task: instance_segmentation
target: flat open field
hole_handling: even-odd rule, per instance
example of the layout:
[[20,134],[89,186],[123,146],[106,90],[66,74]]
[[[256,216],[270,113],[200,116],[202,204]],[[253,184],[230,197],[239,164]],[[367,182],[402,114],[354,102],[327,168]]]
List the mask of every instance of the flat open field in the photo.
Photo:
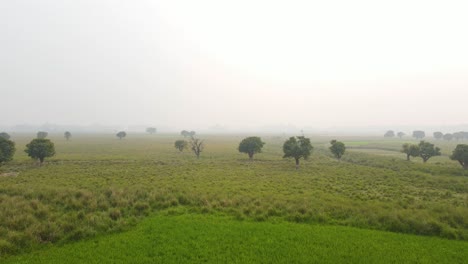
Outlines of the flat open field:
[[[295,170],[294,161],[282,158],[282,144],[286,137],[266,135],[261,137],[266,143],[263,153],[257,154],[254,161],[249,161],[247,155],[238,153],[237,147],[244,135],[199,135],[207,144],[198,161],[192,152],[179,153],[172,145],[179,135],[158,135],[130,134],[121,141],[110,135],[75,135],[69,143],[59,135],[49,136],[56,146],[56,156],[47,160],[45,165],[39,167],[25,155],[23,148],[35,135],[11,134],[17,148],[15,160],[0,167],[0,258],[6,262],[24,261],[29,263],[39,255],[38,262],[59,262],[63,256],[72,256],[74,262],[91,262],[85,257],[96,244],[98,249],[109,254],[112,245],[117,246],[121,262],[128,262],[133,255],[134,261],[187,262],[296,262],[356,262],[366,258],[386,262],[418,261],[417,256],[426,255],[420,262],[463,262],[466,258],[462,250],[468,246],[468,175],[457,162],[447,158],[457,142],[434,141],[442,148],[443,156],[430,159],[426,165],[418,159],[408,163],[398,151],[402,144],[411,140],[383,140],[379,138],[349,137],[337,138],[349,147],[341,162],[334,159],[327,149],[329,138],[310,135],[315,150],[309,161],[302,161],[300,170]],[[121,246],[127,240],[138,244],[151,243],[148,247]],[[148,231],[148,238],[143,236],[145,228],[152,228],[158,231]],[[110,256],[96,256],[96,263]],[[225,239],[224,245],[215,242]]]

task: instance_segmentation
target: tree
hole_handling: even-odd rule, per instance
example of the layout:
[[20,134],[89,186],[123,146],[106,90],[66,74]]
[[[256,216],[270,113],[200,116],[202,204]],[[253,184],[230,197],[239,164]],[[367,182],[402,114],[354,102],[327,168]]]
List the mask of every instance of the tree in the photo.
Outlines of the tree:
[[448,133],[444,135],[443,138],[445,140],[449,141],[453,139],[453,135],[449,133]]
[[116,134],[116,135],[120,140],[125,137],[127,136],[125,135],[127,135],[125,131],[121,131]]
[[37,138],[39,139],[33,139],[30,143],[26,145],[26,149],[25,151],[31,158],[39,160],[39,161],[41,165],[46,157],[50,157],[55,155],[55,148],[53,142],[52,142],[48,139],[41,139]]
[[186,149],[188,144],[187,141],[183,140],[177,140],[174,145],[176,149],[177,149],[181,152],[185,149]]
[[71,137],[72,136],[70,132],[68,131],[67,130],[64,134],[64,137],[66,138],[67,142]]
[[184,137],[188,137],[190,134],[190,132],[186,130],[182,130],[180,134]]
[[442,132],[434,132],[433,135],[434,138],[438,140],[442,139],[444,135]]
[[5,162],[11,161],[16,150],[15,145],[16,144],[12,141],[3,137],[0,137],[0,165]]
[[428,142],[422,141],[419,144],[419,155],[423,160],[424,164],[425,163],[432,157],[435,156],[439,156],[441,155],[440,148],[436,147],[433,146],[435,145]]
[[384,137],[390,137],[391,138],[395,136],[395,134],[393,130],[388,130],[384,135]]
[[462,140],[464,136],[463,133],[464,132],[455,132],[457,133],[453,133],[453,138],[458,141],[458,140]]
[[300,136],[296,137],[290,137],[283,145],[283,150],[284,154],[283,158],[288,158],[290,157],[295,159],[296,165],[296,169],[299,169],[299,163],[301,158],[307,159],[311,154],[313,148],[310,142],[310,139],[303,136]]
[[43,139],[47,137],[48,136],[48,132],[40,131],[38,132],[37,133],[37,138],[39,139]]
[[5,132],[1,132],[0,134],[0,138],[3,138],[9,140],[10,139],[10,135],[9,134]]
[[334,155],[339,161],[345,152],[346,148],[344,144],[345,143],[340,142],[336,140],[332,140],[331,142],[330,140],[331,147],[329,148],[333,155]]
[[458,144],[450,157],[453,160],[455,160],[459,162],[461,166],[465,169],[468,169],[468,145],[464,144]]
[[200,155],[204,148],[204,141],[194,137],[191,137],[190,142],[191,148],[192,150],[195,154],[197,158],[198,159]]
[[190,137],[194,137],[196,134],[196,132],[195,131],[192,131],[188,132],[188,134]]
[[464,140],[468,140],[468,132],[461,132],[463,136],[463,138]]
[[421,139],[425,137],[425,132],[423,131],[413,131],[413,137],[417,139]]
[[248,154],[250,160],[252,160],[255,153],[261,153],[263,147],[265,143],[261,141],[261,137],[247,137],[240,142],[238,149],[239,152]]
[[146,132],[150,134],[155,134],[157,131],[157,129],[153,127],[148,127],[147,129],[146,127]]
[[418,145],[405,143],[406,144],[403,144],[401,152],[406,154],[407,156],[407,161],[410,161],[410,157],[418,157],[419,155],[419,147]]
[[398,132],[397,135],[400,139],[404,136],[407,135],[403,132]]

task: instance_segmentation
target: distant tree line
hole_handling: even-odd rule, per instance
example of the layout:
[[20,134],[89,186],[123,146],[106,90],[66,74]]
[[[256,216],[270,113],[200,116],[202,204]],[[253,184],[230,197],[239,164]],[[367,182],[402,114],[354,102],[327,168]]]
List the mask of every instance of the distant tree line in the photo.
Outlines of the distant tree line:
[[[458,141],[461,140],[468,140],[468,132],[462,131],[457,132],[453,133],[447,133],[445,134],[439,131],[433,133],[433,138],[437,140],[441,140],[441,139],[449,141],[453,139]],[[426,137],[426,133],[425,132],[420,130],[417,130],[412,132],[412,137],[418,140],[420,140]],[[384,137],[387,138],[391,138],[395,137],[395,132],[393,130],[389,130],[384,133]],[[406,135],[404,132],[397,132],[396,136],[400,138],[400,139]]]

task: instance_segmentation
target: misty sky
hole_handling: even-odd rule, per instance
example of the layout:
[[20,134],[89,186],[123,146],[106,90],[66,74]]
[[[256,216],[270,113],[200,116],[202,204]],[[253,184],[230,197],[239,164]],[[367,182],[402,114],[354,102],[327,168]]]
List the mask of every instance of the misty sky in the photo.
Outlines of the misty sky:
[[148,124],[178,128],[194,128],[218,125],[234,128],[281,124],[312,127],[400,125],[446,125],[467,123],[468,75],[468,3],[464,1],[393,0],[389,1],[184,1],[50,0],[0,0],[0,121],[2,125],[55,123],[85,125],[97,123],[127,125]]

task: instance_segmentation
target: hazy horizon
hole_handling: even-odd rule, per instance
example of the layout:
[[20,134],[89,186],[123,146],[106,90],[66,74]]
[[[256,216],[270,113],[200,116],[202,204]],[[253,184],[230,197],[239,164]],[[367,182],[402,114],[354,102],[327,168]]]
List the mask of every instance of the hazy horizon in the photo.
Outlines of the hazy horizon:
[[453,127],[467,125],[466,109],[468,94],[468,35],[464,33],[468,24],[468,4],[463,1],[261,1],[92,1],[52,0],[34,1],[3,1],[0,5],[0,85],[2,100],[0,107],[0,127],[10,127],[20,124],[42,124],[122,126],[150,125],[175,129],[206,129],[213,127],[240,130],[256,129],[271,126],[290,126],[317,129],[344,128]]

